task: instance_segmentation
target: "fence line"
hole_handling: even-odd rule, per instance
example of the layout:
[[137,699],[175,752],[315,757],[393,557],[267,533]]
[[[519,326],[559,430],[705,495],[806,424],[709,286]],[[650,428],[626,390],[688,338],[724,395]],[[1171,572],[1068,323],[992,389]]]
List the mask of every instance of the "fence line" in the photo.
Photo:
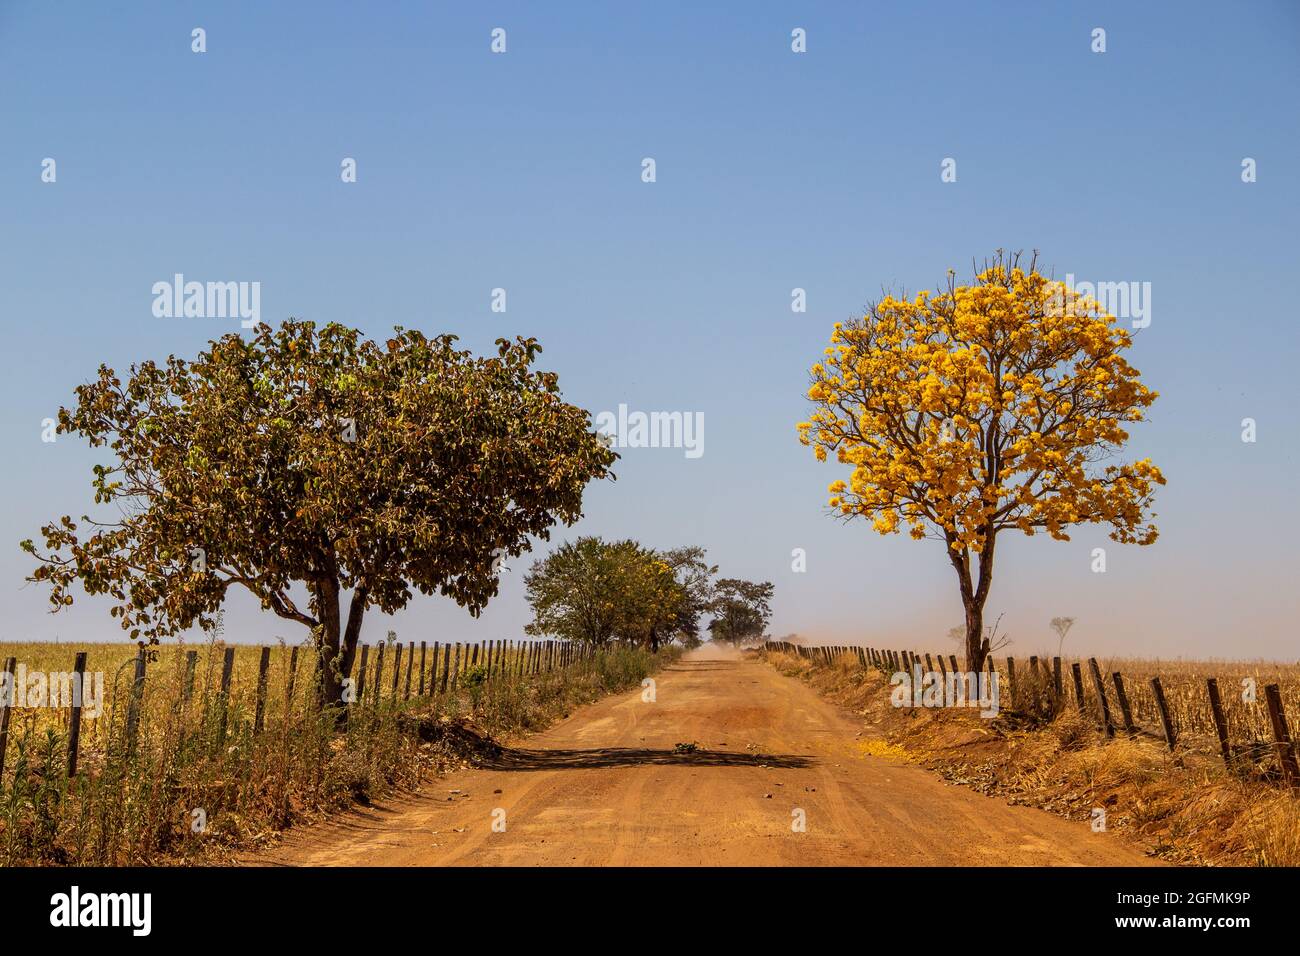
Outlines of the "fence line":
[[[441,642],[442,663],[439,671],[439,642],[433,642],[430,667],[426,674],[426,643],[421,641],[416,699],[432,706],[468,679],[488,692],[504,679],[562,672],[593,660],[599,651],[594,646],[559,640]],[[158,648],[140,648],[129,664],[133,664],[123,736],[126,757],[129,762],[137,750],[150,659],[156,659]],[[359,643],[359,654],[354,654],[355,676],[346,675],[344,703],[349,710],[364,706],[376,708],[385,702],[382,678],[386,643],[380,642],[374,659],[373,696],[367,703],[365,693],[371,644]],[[84,692],[89,652],[76,651],[69,688],[76,688],[67,702],[69,712],[65,768],[68,780],[77,776],[82,736]],[[218,745],[226,739],[231,705],[236,645],[224,645],[219,689],[214,703]],[[12,719],[15,707],[17,657],[9,656],[4,665],[6,691],[0,694],[0,784],[2,788]],[[253,736],[265,731],[272,646],[261,645],[254,696]],[[407,646],[405,684],[399,693],[403,645],[395,643],[393,670],[387,703],[410,702],[416,646],[413,642]],[[180,704],[187,707],[193,696],[199,652],[186,650]],[[291,648],[285,681],[285,715],[292,714],[299,645]]]
[[[1205,710],[1189,709],[1187,717],[1191,727],[1178,727],[1159,675],[1149,679],[1150,695],[1137,693],[1141,685],[1127,683],[1119,670],[1111,673],[1111,684],[1125,736],[1157,736],[1155,731],[1144,729],[1143,724],[1155,724],[1170,751],[1189,747],[1189,730],[1212,738],[1228,772],[1240,775],[1248,765],[1266,760],[1271,750],[1277,768],[1266,772],[1290,787],[1300,789],[1300,742],[1293,740],[1278,683],[1269,683],[1263,689],[1267,728],[1260,726],[1265,718],[1257,707],[1250,720],[1248,710],[1227,711],[1215,676],[1205,679]],[[863,668],[889,675],[900,672],[911,673],[923,663],[926,672],[935,673],[934,661],[947,684],[943,655],[922,654],[864,645],[806,645],[785,641],[767,641],[762,650],[790,654],[817,665],[832,665],[846,656]],[[1035,656],[1029,657],[1029,667],[1017,673],[1015,658],[1005,657],[1006,690],[1001,698],[1011,702],[1010,713],[1048,720],[1068,706],[1060,656],[1053,657],[1051,670]],[[1109,739],[1116,736],[1109,695],[1096,657],[1070,663],[1074,700],[1080,714],[1093,721]],[[1085,688],[1082,670],[1085,663],[1092,679],[1091,693]],[[1001,674],[991,654],[987,658],[989,673]],[[961,673],[955,654],[947,657],[954,673]],[[1231,734],[1234,724],[1239,733],[1235,743]]]

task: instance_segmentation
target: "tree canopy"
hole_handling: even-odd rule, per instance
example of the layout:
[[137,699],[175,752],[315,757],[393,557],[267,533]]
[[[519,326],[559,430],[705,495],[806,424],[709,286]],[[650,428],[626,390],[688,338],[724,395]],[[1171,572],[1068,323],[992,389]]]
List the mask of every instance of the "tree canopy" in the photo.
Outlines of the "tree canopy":
[[698,641],[700,616],[710,608],[712,600],[712,577],[718,569],[706,563],[704,549],[691,546],[659,552],[631,540],[608,542],[596,537],[586,536],[560,546],[534,564],[524,581],[535,619],[526,627],[529,634],[548,635],[600,644],[616,639],[657,649],[661,642],[679,639],[688,644]]
[[1149,513],[1156,486],[1166,481],[1149,459],[1106,464],[1129,438],[1127,425],[1140,421],[1157,397],[1122,354],[1132,345],[1129,333],[1096,302],[1037,272],[1036,258],[1022,268],[1020,257],[999,253],[966,285],[958,286],[950,270],[946,289],[905,298],[886,296],[857,320],[836,324],[823,360],[812,365],[809,395],[815,411],[798,426],[800,438],[823,461],[831,454],[851,472],[829,486],[831,509],[843,519],[866,518],[880,534],[896,533],[904,524],[913,538],[936,537],[944,542],[957,575],[966,613],[967,667],[978,670],[988,649],[982,638],[982,612],[991,585],[995,539],[1001,531],[1044,532],[1066,541],[1071,524],[1107,524],[1115,541],[1149,545],[1158,535]]
[[756,582],[730,578],[719,580],[715,587],[715,596],[710,608],[714,617],[708,627],[713,639],[736,644],[762,637],[771,614],[770,602],[775,587],[769,582]]
[[[125,381],[104,365],[95,380],[76,389],[77,404],[58,413],[58,432],[79,434],[114,460],[94,467],[94,501],[116,507],[114,521],[64,517],[41,528],[44,545],[21,543],[39,561],[31,580],[49,584],[54,609],[73,603],[72,586],[115,599],[111,612],[134,639],[153,641],[194,625],[210,626],[232,586],[247,589],[269,610],[312,629],[327,663],[339,654],[342,671],[349,670],[364,614],[372,606],[390,614],[406,605],[414,592],[444,594],[477,615],[497,591],[499,559],[529,550],[529,535],[546,539],[554,523],[579,519],[583,491],[589,480],[606,477],[616,456],[594,435],[587,412],[561,400],[556,374],[533,368],[540,346],[534,339],[497,340],[497,354],[481,358],[456,347],[452,334],[432,338],[399,327],[382,345],[340,325],[288,320],[277,331],[262,325],[252,339],[227,334],[190,361],[175,356],[131,366]],[[338,700],[337,668],[323,680],[322,700]],[[345,619],[340,604],[343,590],[353,592]],[[306,588],[305,605],[291,593],[295,583]]]

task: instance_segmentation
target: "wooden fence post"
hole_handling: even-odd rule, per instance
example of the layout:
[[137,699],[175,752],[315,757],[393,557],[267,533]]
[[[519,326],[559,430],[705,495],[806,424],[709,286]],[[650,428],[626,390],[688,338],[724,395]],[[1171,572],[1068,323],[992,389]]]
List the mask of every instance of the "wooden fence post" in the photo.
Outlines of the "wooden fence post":
[[1071,667],[1072,675],[1078,711],[1082,715],[1086,715],[1086,711],[1084,690],[1081,673],[1081,665],[1077,662],[1072,662]]
[[0,783],[3,779],[3,771],[13,702],[16,688],[15,683],[16,658],[12,656],[7,658],[3,672],[8,676],[0,690],[4,692],[0,697]]
[[425,688],[426,670],[425,672],[427,650],[426,643],[423,639],[420,643],[420,656],[419,673],[417,697],[423,697],[425,693]]
[[1008,679],[1011,702],[1013,709],[1017,707],[1017,702],[1019,686],[1015,676],[1015,662],[1013,657],[1007,656]]
[[431,697],[437,694],[438,690],[438,661],[440,650],[440,642],[434,641],[432,649],[432,659],[429,678],[429,693]]
[[1231,773],[1233,769],[1233,765],[1225,715],[1216,678],[1207,678],[1207,688],[1212,716],[1226,769]]
[[74,695],[71,708],[67,758],[67,777],[72,778],[76,773],[81,720],[85,689],[86,652],[76,652],[74,664]]
[[364,691],[369,652],[370,646],[362,643],[357,682],[354,691],[353,701],[359,705],[364,702]]
[[[219,694],[220,716],[218,738],[218,745],[224,742],[226,735],[230,696],[230,686],[235,654],[234,646],[225,647]],[[142,690],[144,681],[144,658],[142,652],[137,664],[137,681],[138,685]],[[135,745],[132,734],[131,746]]]
[[1033,711],[1036,715],[1039,710],[1040,685],[1039,662],[1037,655],[1031,655],[1029,659],[1029,679],[1027,684],[1031,697],[1030,703]]
[[1176,734],[1167,705],[1159,676],[1151,678],[1150,682],[1161,719],[1166,740],[1171,752],[1176,748]]
[[1281,698],[1279,685],[1275,683],[1266,685],[1265,692],[1267,707],[1275,739],[1275,745],[1284,780],[1291,788],[1300,787],[1300,773]]
[[394,661],[393,676],[391,684],[391,698],[395,703],[397,700],[399,679],[401,675],[401,666],[403,647],[399,642],[394,645]]
[[1109,704],[1098,664],[1095,658],[1089,658],[1089,667],[1100,702],[1103,725],[1108,737],[1115,737],[1114,728],[1111,718]]
[[[444,694],[448,691],[449,668],[449,664],[452,648],[451,643],[444,645],[443,654],[443,669],[440,692]],[[455,667],[450,669],[450,674],[454,675],[455,671],[459,666],[459,662],[460,646],[458,641],[456,644],[456,658]]]
[[1053,680],[1054,694],[1058,701],[1063,697],[1063,687],[1061,661],[1061,657],[1057,656],[1053,658]]
[[263,728],[271,648],[263,645],[261,652],[256,690],[254,727],[253,731],[255,735],[260,734]]
[[1133,720],[1130,705],[1126,693],[1121,673],[1117,671],[1112,673],[1112,678],[1124,725],[1125,732],[1130,736],[1136,736],[1137,730]]
[[286,695],[287,706],[286,713],[286,718],[292,709],[292,704],[293,696],[296,680],[296,672],[299,650],[299,645],[294,645],[290,650],[289,671],[287,680]]
[[412,673],[414,658],[414,642],[409,642],[407,649],[407,664],[404,688],[404,700],[409,700],[410,696],[412,679]]
[[376,659],[375,676],[375,698],[374,702],[377,707],[380,704],[382,696],[382,682],[383,666],[386,647],[386,643],[382,641],[378,644]]
[[288,672],[286,677],[284,694],[285,708],[283,718],[283,725],[287,728],[291,720],[293,712],[293,696],[296,680],[296,669],[298,654],[298,645],[294,645],[290,650]]
[[138,651],[135,661],[133,682],[128,707],[126,730],[128,758],[132,758],[135,753],[138,729],[139,714],[142,698],[145,679],[145,651],[142,646]]
[[196,671],[198,652],[194,650],[188,650],[186,654],[185,672],[183,688],[183,701],[186,705],[192,700]]

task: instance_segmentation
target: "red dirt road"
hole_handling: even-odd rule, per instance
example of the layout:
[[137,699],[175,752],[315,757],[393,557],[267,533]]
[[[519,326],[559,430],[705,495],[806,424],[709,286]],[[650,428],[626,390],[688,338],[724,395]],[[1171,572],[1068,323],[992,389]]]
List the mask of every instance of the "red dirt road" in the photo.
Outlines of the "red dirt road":
[[[935,775],[899,760],[863,754],[860,722],[801,684],[758,662],[706,646],[657,674],[656,702],[643,702],[640,690],[607,698],[507,750],[494,767],[452,773],[429,782],[421,794],[345,815],[330,823],[292,832],[281,846],[245,860],[248,864],[325,866],[582,865],[1151,865],[1153,861],[1116,837],[1032,808],[1018,807],[943,782]],[[699,743],[696,753],[674,753],[678,743]],[[791,829],[800,810],[807,830]]]

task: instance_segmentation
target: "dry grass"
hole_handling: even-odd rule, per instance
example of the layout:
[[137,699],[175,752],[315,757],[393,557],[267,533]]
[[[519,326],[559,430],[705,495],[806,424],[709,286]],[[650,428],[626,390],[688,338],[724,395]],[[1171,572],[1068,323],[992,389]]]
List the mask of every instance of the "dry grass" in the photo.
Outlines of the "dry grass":
[[[410,699],[405,696],[406,653],[395,695],[392,691],[393,651],[389,648],[381,681],[376,683],[376,655],[371,652],[363,703],[351,706],[345,729],[339,731],[334,713],[320,713],[312,704],[316,658],[309,646],[298,649],[296,673],[290,678],[291,647],[272,649],[262,732],[254,732],[260,647],[236,646],[229,699],[219,695],[224,646],[218,641],[197,647],[163,646],[148,664],[134,747],[128,746],[127,725],[136,647],[130,644],[0,644],[0,657],[16,656],[31,671],[71,671],[77,650],[88,652],[87,671],[104,671],[107,697],[100,716],[83,718],[77,776],[66,778],[69,710],[62,707],[18,707],[12,710],[4,772],[0,777],[0,863],[109,865],[170,863],[214,859],[270,840],[290,825],[393,790],[415,788],[429,773],[467,758],[466,741],[541,727],[569,709],[633,685],[679,652],[615,647],[555,670],[523,675],[515,653],[487,681],[483,664],[467,669],[464,657],[454,686],[445,693],[418,695],[418,673],[412,676]],[[186,696],[186,651],[198,651],[192,693]]]
[[[781,671],[806,681],[821,693],[864,717],[869,734],[954,782],[1014,803],[1039,807],[1072,819],[1089,820],[1095,808],[1105,809],[1107,830],[1120,832],[1163,860],[1183,864],[1300,866],[1300,794],[1279,785],[1268,747],[1230,773],[1225,769],[1211,725],[1200,733],[1195,712],[1204,700],[1204,677],[1217,675],[1226,695],[1229,678],[1255,676],[1260,688],[1258,709],[1263,710],[1263,684],[1277,682],[1289,689],[1285,697],[1294,723],[1300,712],[1295,700],[1297,668],[1221,663],[1107,662],[1106,674],[1119,669],[1133,685],[1150,673],[1159,673],[1184,741],[1172,755],[1154,727],[1132,739],[1122,733],[1109,740],[1099,729],[1095,700],[1088,697],[1083,715],[1072,700],[1052,716],[1037,719],[1008,708],[1004,690],[1002,714],[989,721],[968,710],[892,707],[887,676],[873,668],[862,668],[855,655],[842,654],[829,666],[790,654],[768,652],[768,660]],[[1239,713],[1233,725],[1234,749],[1245,754],[1251,739],[1267,738],[1267,731]]]
[[[1264,702],[1264,685],[1277,682],[1283,706],[1294,724],[1300,717],[1300,665],[1259,662],[1211,661],[1168,661],[1127,658],[1098,659],[1114,722],[1120,723],[1112,675],[1121,672],[1136,726],[1143,734],[1164,737],[1157,705],[1150,679],[1159,676],[1180,746],[1205,754],[1221,754],[1209,702],[1206,679],[1216,678],[1222,700],[1233,757],[1247,775],[1275,776],[1272,728]],[[1087,662],[1081,661],[1086,711],[1100,720],[1100,704]],[[1072,683],[1069,659],[1061,662],[1068,697]],[[1005,658],[998,658],[999,672],[1006,677]],[[1027,658],[1016,660],[1023,678]]]

